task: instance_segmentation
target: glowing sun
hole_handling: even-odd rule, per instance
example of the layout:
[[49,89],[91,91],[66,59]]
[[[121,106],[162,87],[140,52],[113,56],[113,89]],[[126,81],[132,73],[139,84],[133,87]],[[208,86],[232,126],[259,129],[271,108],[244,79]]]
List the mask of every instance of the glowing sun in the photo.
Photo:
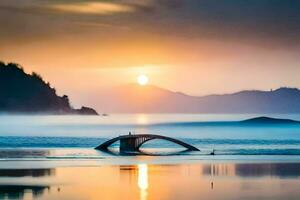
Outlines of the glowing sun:
[[149,80],[148,76],[147,76],[143,74],[139,75],[137,78],[137,82],[138,84],[143,86],[148,84]]

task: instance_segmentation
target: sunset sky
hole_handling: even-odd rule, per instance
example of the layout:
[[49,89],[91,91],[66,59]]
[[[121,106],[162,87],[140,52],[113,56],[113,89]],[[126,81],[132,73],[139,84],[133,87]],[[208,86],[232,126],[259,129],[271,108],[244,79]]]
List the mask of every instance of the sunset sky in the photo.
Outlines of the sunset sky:
[[21,64],[27,72],[35,71],[39,73],[57,89],[60,94],[68,94],[74,105],[88,104],[88,97],[101,90],[128,83],[134,82],[139,74],[146,74],[149,78],[149,83],[174,91],[179,91],[192,95],[202,95],[216,93],[229,93],[244,89],[262,89],[266,90],[283,86],[300,87],[300,1],[294,0],[102,0],[98,1],[68,0],[0,0],[0,60],[7,62],[15,62]]

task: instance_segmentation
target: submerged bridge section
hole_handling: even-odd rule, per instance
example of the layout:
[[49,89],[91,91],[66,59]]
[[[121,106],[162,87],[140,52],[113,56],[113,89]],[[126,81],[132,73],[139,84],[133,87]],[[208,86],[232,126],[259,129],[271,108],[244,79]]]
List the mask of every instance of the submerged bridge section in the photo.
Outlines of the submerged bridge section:
[[114,138],[103,143],[94,149],[105,151],[107,151],[109,146],[118,141],[120,141],[120,152],[127,152],[125,151],[131,152],[135,152],[139,151],[139,148],[146,142],[155,139],[160,139],[164,140],[169,141],[182,146],[186,148],[187,150],[192,151],[200,151],[199,149],[182,141],[172,138],[160,135],[148,134],[142,134],[134,135],[128,134],[130,135],[124,135]]

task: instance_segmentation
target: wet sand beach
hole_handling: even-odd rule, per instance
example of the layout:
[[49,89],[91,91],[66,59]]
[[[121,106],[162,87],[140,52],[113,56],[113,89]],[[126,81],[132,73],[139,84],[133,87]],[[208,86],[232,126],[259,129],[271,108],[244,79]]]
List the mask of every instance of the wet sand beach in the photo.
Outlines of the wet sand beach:
[[[66,200],[119,199],[137,199],[141,200],[160,199],[168,199],[172,200],[187,199],[226,199],[230,200],[239,199],[298,199],[300,193],[299,189],[300,179],[300,163],[292,162],[280,163],[282,162],[260,162],[251,163],[220,161],[216,162],[206,161],[188,164],[179,163],[175,164],[144,164],[118,165],[98,165],[83,166],[77,165],[65,167],[48,167],[45,165],[42,167],[34,168],[34,162],[31,169],[29,165],[24,165],[24,161],[16,161],[15,165],[17,169],[12,166],[6,169],[0,169],[0,199],[22,199],[26,200],[33,199],[51,200],[56,199]],[[27,167],[20,168],[22,165]]]

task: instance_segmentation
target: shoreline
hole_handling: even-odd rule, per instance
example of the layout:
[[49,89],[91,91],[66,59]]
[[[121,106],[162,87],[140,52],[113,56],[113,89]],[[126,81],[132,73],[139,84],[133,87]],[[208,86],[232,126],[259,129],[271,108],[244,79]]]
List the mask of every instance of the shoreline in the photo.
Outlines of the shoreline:
[[[300,156],[284,156],[286,155],[278,156],[279,155],[272,156],[268,156],[262,155],[260,156],[201,156],[201,158],[187,158],[183,156],[185,158],[180,158],[176,157],[172,159],[172,158],[164,156],[155,157],[149,156],[125,156],[109,158],[65,158],[67,157],[59,158],[46,158],[42,159],[36,158],[10,158],[0,159],[0,170],[7,169],[37,169],[63,167],[91,167],[114,166],[139,165],[139,164],[156,165],[176,165],[219,164],[285,164],[300,164]],[[167,160],[163,158],[168,158]]]

